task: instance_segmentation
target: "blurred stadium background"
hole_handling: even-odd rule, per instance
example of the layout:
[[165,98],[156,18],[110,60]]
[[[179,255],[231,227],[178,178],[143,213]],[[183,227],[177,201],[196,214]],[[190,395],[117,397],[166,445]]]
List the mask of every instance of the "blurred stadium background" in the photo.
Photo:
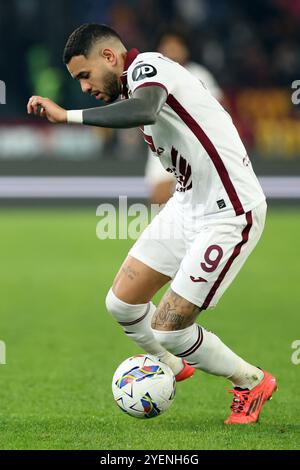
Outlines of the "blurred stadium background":
[[[299,448],[299,367],[291,362],[292,342],[300,338],[299,317],[300,141],[300,106],[297,101],[295,80],[300,80],[300,0],[254,0],[247,2],[235,0],[71,0],[0,0],[0,80],[6,83],[6,104],[0,104],[0,192],[1,261],[0,339],[7,344],[7,366],[0,366],[1,400],[1,423],[0,448],[175,448]],[[123,359],[136,351],[105,312],[104,297],[120,264],[132,242],[128,240],[102,241],[96,239],[96,207],[103,202],[126,194],[133,200],[147,200],[148,190],[144,177],[147,149],[137,130],[112,131],[76,126],[53,126],[26,115],[26,102],[33,93],[48,96],[70,110],[96,106],[93,99],[82,94],[77,83],[71,80],[62,63],[62,51],[68,35],[79,25],[86,22],[106,22],[118,31],[128,47],[137,47],[140,51],[155,50],[158,35],[166,28],[175,26],[187,35],[193,60],[206,66],[215,76],[224,93],[225,108],[231,113],[268,197],[269,217],[264,238],[237,281],[225,297],[216,313],[203,316],[203,321],[243,355],[271,369],[282,382],[280,398],[267,410],[259,433],[253,429],[244,434],[220,427],[229,404],[222,384],[212,377],[201,377],[202,389],[195,380],[179,389],[177,403],[156,429],[156,422],[130,423],[113,406],[110,394],[110,382],[114,369]],[[190,415],[191,397],[200,411],[195,423]],[[251,332],[245,327],[244,316],[251,319]],[[242,301],[251,293],[246,306]]]
[[[25,115],[25,106],[29,96],[36,94],[49,97],[70,109],[96,106],[94,100],[81,94],[77,83],[72,82],[62,63],[62,49],[70,32],[83,22],[107,22],[118,30],[129,47],[137,47],[142,51],[155,49],[158,35],[167,27],[174,26],[187,34],[191,52],[191,58],[207,67],[216,78],[224,92],[226,109],[231,113],[269,197],[295,199],[300,197],[300,136],[299,106],[292,103],[292,83],[300,78],[299,31],[300,8],[299,1],[269,0],[246,2],[218,0],[211,2],[204,0],[159,0],[101,1],[94,0],[78,1],[15,0],[8,2],[0,0],[0,32],[1,44],[10,44],[0,50],[1,79],[6,83],[7,105],[0,106],[0,169],[1,179],[0,200],[16,198],[81,198],[94,199],[119,195],[119,187],[100,180],[40,179],[51,176],[99,176],[139,176],[132,189],[132,180],[123,179],[124,191],[131,190],[132,196],[145,197],[147,192],[142,179],[145,162],[146,148],[137,131],[99,132],[87,128],[53,127]],[[39,179],[7,179],[39,175]]]

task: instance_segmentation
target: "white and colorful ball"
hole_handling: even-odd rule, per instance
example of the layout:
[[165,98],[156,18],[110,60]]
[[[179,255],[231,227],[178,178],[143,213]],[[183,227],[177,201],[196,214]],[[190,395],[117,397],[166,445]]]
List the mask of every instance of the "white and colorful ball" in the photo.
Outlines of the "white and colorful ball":
[[176,381],[173,373],[169,366],[163,363],[153,356],[146,354],[141,354],[129,358],[122,362],[117,369],[113,377],[112,388],[114,399],[120,409],[129,415],[138,418],[151,418],[159,416],[167,410],[171,405],[174,399],[176,391]]

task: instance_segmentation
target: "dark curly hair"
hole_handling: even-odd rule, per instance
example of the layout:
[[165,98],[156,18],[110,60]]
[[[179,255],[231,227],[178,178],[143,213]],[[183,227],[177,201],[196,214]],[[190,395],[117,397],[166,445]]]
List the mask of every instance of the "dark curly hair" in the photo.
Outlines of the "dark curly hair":
[[63,58],[64,64],[68,64],[74,56],[83,55],[87,57],[91,49],[95,42],[102,39],[116,38],[123,42],[117,32],[108,26],[103,24],[98,24],[90,23],[88,24],[84,24],[79,27],[72,33],[68,39],[64,49]]

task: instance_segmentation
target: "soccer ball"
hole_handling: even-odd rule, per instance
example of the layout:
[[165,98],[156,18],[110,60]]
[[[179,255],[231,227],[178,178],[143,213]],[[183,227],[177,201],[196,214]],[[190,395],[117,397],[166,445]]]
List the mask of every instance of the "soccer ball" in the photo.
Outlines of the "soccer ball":
[[112,390],[115,401],[121,410],[131,416],[138,418],[152,418],[160,415],[168,409],[174,400],[176,389],[176,381],[173,373],[169,366],[161,362],[153,356],[147,354],[145,355],[137,355],[127,359],[119,365],[113,377],[112,386]]

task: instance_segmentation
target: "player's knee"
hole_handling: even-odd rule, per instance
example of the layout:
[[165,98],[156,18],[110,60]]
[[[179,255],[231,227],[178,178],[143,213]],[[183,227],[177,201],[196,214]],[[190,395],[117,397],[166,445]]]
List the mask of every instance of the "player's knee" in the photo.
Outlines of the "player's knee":
[[140,322],[145,319],[150,319],[152,308],[156,308],[150,302],[146,304],[128,304],[118,297],[111,288],[108,293],[105,301],[107,309],[115,319],[121,326],[126,327],[133,325]]
[[124,310],[126,310],[124,307],[124,302],[116,296],[111,288],[108,292],[105,301],[106,306],[107,310],[112,316],[118,320],[124,317]]
[[120,298],[119,299],[119,295],[114,292],[112,287],[107,294],[105,301],[106,307],[113,317],[121,324],[133,321],[136,321],[139,317],[143,317],[146,309],[147,314],[150,308],[150,304],[135,304],[127,303]]

